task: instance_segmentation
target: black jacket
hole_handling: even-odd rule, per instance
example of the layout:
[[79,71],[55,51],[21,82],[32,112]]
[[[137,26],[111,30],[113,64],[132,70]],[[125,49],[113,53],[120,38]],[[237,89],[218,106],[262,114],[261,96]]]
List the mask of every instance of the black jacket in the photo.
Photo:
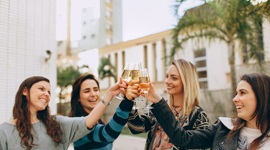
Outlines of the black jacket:
[[239,136],[239,134],[233,137],[228,140],[225,139],[230,130],[230,129],[225,126],[220,119],[214,124],[211,126],[205,129],[190,130],[186,130],[178,125],[178,123],[175,118],[168,105],[163,98],[162,100],[157,103],[152,105],[155,108],[152,111],[158,121],[166,133],[170,138],[170,142],[174,144],[175,146],[183,148],[188,148],[192,149],[199,148],[210,148],[213,150],[237,150],[237,143]]

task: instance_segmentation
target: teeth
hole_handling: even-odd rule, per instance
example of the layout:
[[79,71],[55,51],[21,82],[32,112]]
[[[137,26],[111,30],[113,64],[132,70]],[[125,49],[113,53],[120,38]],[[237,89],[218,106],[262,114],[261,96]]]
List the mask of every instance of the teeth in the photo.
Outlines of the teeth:
[[96,99],[94,100],[89,100],[89,102],[96,102],[98,100]]
[[239,109],[243,107],[244,106],[236,106],[236,109]]

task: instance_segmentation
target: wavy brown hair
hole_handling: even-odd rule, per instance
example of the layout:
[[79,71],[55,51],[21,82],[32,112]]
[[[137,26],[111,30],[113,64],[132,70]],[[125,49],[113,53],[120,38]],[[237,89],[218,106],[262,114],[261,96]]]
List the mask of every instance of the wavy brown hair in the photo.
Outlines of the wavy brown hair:
[[[268,135],[270,128],[270,77],[264,74],[252,73],[254,74],[246,74],[241,77],[241,80],[248,82],[251,86],[253,91],[254,91],[257,103],[257,105],[254,113],[253,114],[251,119],[252,119],[257,116],[256,125],[259,129],[261,131],[262,135],[257,138],[250,144],[249,149],[250,150],[254,150],[258,149],[260,145],[264,138],[268,137]],[[228,135],[227,140],[231,137],[240,133],[241,128],[245,126],[246,122],[246,121],[240,118],[237,117],[233,119],[234,128],[232,129]]]
[[[93,80],[95,81],[97,85],[99,90],[100,90],[99,83],[98,81],[93,74],[83,74],[74,82],[72,86],[71,101],[71,110],[69,116],[72,117],[76,117],[87,116],[88,114],[83,107],[79,101],[80,97],[81,84],[86,80],[88,79]],[[104,124],[104,122],[100,119],[99,119],[98,123]]]
[[[41,76],[33,76],[24,80],[19,87],[19,88],[16,94],[14,107],[13,108],[13,117],[16,121],[16,129],[18,130],[19,136],[21,139],[21,145],[27,149],[28,150],[29,150],[35,145],[33,139],[34,141],[33,133],[32,135],[31,130],[33,127],[31,121],[29,108],[29,104],[28,100],[30,99],[30,90],[33,84],[34,84],[41,81],[45,81],[49,83],[50,83],[49,79],[46,78]],[[46,110],[38,111],[37,116],[38,119],[45,125],[47,132],[47,133],[56,143],[60,143],[62,140],[62,133],[60,128],[60,124],[56,121],[55,116],[51,116],[50,113],[50,109],[48,105],[45,109]],[[27,96],[23,95],[23,92],[26,87],[28,93]]]

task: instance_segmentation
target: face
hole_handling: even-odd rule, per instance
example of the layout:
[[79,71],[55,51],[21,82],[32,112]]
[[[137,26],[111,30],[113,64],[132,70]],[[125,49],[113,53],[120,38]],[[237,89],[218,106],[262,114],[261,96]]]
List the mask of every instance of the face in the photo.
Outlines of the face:
[[233,101],[236,107],[237,111],[237,113],[238,117],[247,121],[250,121],[251,118],[256,109],[257,103],[255,94],[253,90],[252,89],[251,85],[247,82],[243,80],[241,80],[238,85],[237,88],[236,92],[236,96],[234,97]]
[[79,100],[84,109],[87,113],[90,113],[92,110],[97,104],[100,100],[100,91],[97,84],[94,80],[88,79],[84,81],[83,81],[81,85],[80,91],[80,95]]
[[166,83],[168,95],[169,94],[173,95],[178,94],[182,94],[183,92],[183,86],[181,78],[179,73],[175,65],[171,65],[168,69],[166,75],[165,83]]
[[29,104],[29,108],[31,113],[37,113],[37,111],[40,111],[45,109],[48,105],[50,101],[50,83],[49,83],[45,81],[41,81],[32,85],[32,88],[31,86],[30,90],[28,94],[28,90],[25,88],[23,92],[23,95],[28,96],[26,95],[30,94]]

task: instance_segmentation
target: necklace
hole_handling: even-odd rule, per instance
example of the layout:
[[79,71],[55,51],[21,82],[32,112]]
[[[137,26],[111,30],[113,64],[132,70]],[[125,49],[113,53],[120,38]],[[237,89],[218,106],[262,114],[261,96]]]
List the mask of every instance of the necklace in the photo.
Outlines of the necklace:
[[173,106],[175,105],[172,106],[173,110],[174,115],[175,113],[175,117],[178,121],[179,115],[179,113],[182,108],[180,107],[182,106]]

